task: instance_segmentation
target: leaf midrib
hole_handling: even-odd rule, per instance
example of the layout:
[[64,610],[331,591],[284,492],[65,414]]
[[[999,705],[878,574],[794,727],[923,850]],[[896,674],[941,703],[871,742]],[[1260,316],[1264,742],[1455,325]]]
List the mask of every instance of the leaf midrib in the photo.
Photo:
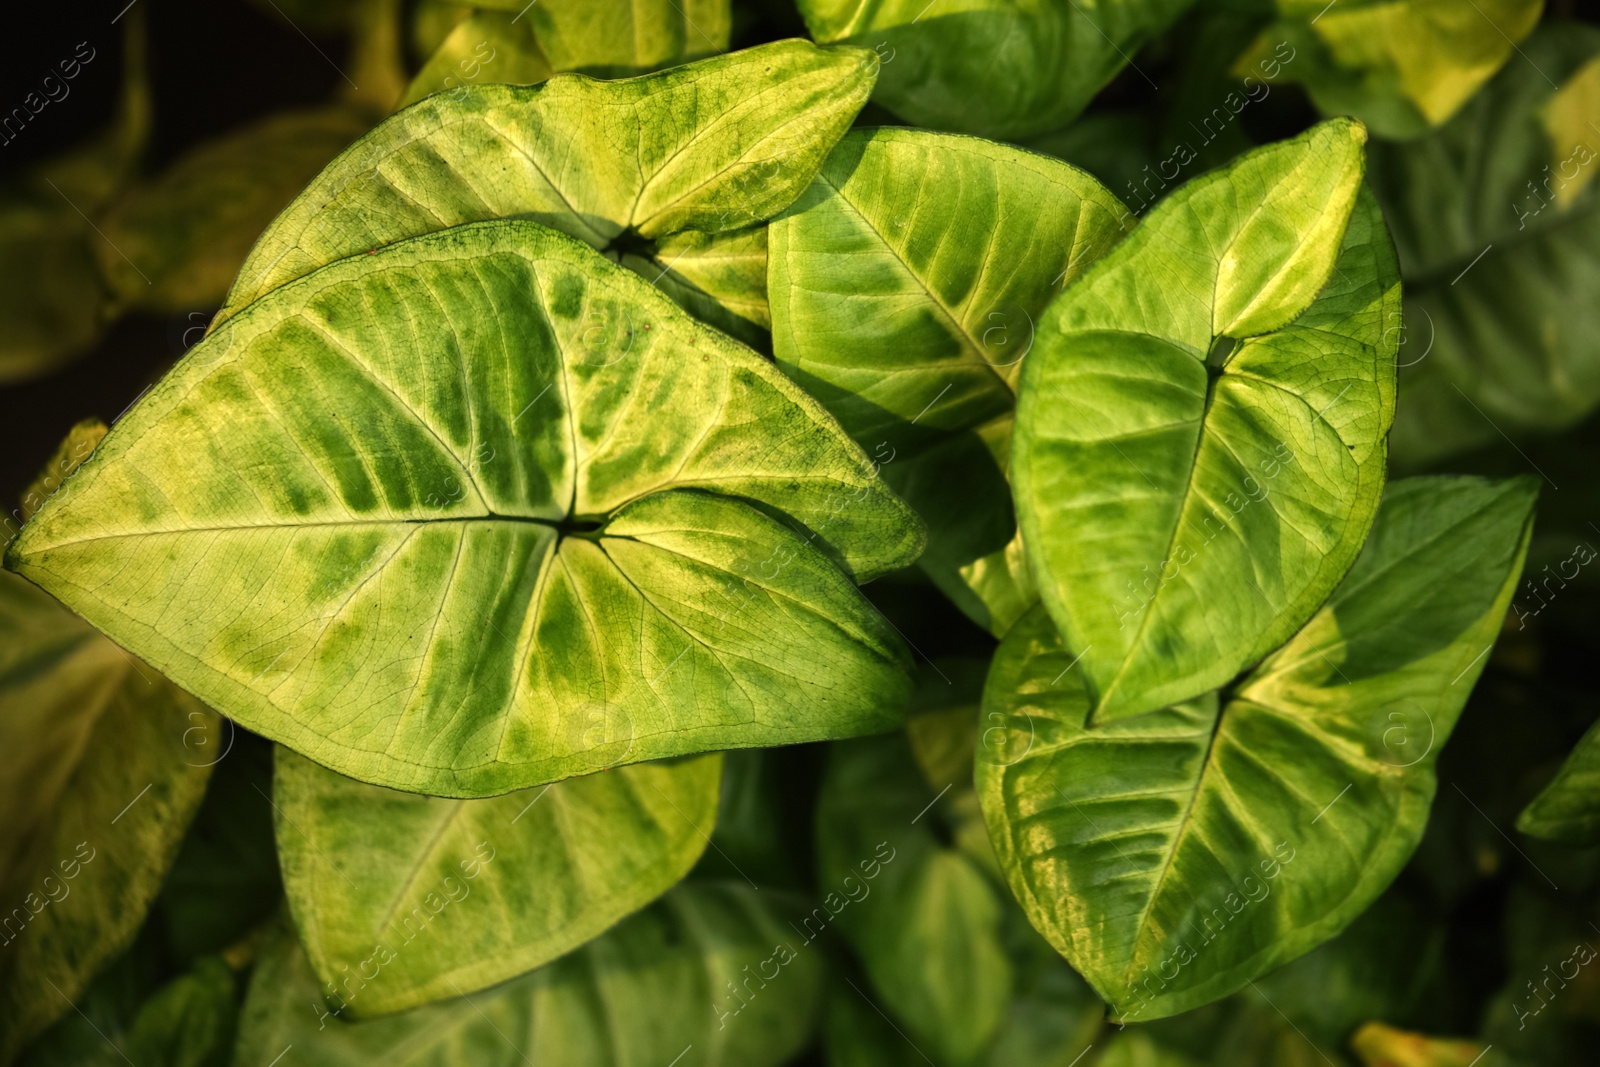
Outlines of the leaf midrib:
[[215,525],[161,529],[149,529],[96,535],[55,542],[28,553],[33,555],[46,551],[105,541],[131,538],[168,536],[195,533],[221,533],[254,530],[285,530],[376,526],[381,527],[416,526],[433,524],[484,522],[505,522],[526,523],[550,529],[562,537],[589,535],[600,531],[574,528],[575,519],[543,519],[534,517],[486,513],[424,518],[362,519],[299,522],[242,523],[235,525]]
[[927,281],[906,259],[886,235],[825,173],[821,171],[816,179],[832,189],[840,202],[844,205],[880,240],[883,247],[904,269],[908,277],[915,281],[944,320],[948,322],[957,337],[963,341],[971,354],[976,355],[974,362],[981,365],[995,380],[1015,405],[1016,391],[988,360],[981,357],[979,343],[935,294]]
[[[1203,399],[1194,448],[1189,460],[1188,469],[1175,520],[1161,559],[1170,559],[1181,532],[1188,503],[1196,488],[1195,482],[1199,466],[1198,460],[1208,432],[1207,422],[1218,384],[1225,375],[1208,375],[1205,395]],[[1091,714],[1097,714],[1106,704],[1119,685],[1135,659],[1155,612],[1153,597],[1151,603],[1146,605],[1137,630],[1115,674],[1095,702]]]
[[1122,978],[1124,992],[1131,988],[1139,942],[1156,903],[1160,898],[1208,778],[1216,765],[1212,757],[1228,709],[1224,707],[1217,711],[1202,759],[1201,772],[1195,783],[1187,805],[1174,831],[1169,851],[1144,907],[1141,911],[1133,930],[1128,959]]

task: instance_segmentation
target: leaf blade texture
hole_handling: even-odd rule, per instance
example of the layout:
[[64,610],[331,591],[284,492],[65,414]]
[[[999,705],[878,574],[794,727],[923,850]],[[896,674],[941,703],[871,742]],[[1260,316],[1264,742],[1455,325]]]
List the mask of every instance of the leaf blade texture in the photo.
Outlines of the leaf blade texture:
[[977,762],[978,790],[1003,871],[1032,922],[1127,1021],[1161,1018],[1219,999],[1340,932],[1390,883],[1420,841],[1436,784],[1434,765],[1499,631],[1526,553],[1536,486],[1529,478],[1494,482],[1465,478],[1411,478],[1392,485],[1371,541],[1339,590],[1298,635],[1253,672],[1220,707],[1216,696],[1090,729],[1083,725],[1089,704],[1070,651],[1039,607],[1002,643],[985,692],[985,711],[1000,713],[1007,733],[1004,759]]
[[247,726],[357,780],[441,796],[487,796],[616,765],[695,752],[877,731],[897,720],[908,691],[902,643],[851,584],[914,561],[923,537],[917,517],[885,487],[828,414],[756,354],[692,320],[660,292],[575,241],[531,223],[503,221],[466,226],[337,263],[266,298],[210,336],[128,414],[77,476],[22,531],[7,564],[61,594],[100,626]]
[[1070,644],[1081,650],[1098,722],[1138,714],[1215,689],[1286,640],[1327,596],[1354,560],[1375,513],[1384,478],[1385,438],[1394,410],[1394,333],[1385,327],[1398,316],[1399,274],[1377,206],[1360,185],[1365,134],[1358,125],[1337,119],[1184,185],[1149,213],[1136,230],[1050,305],[1023,369],[1013,458],[1019,525],[1042,599]]

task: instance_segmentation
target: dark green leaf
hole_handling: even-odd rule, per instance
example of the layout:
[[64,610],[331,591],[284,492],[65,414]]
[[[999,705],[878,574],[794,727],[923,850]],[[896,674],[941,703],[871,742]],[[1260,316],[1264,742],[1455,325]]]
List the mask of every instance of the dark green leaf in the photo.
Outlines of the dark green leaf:
[[1600,844],[1600,722],[1584,734],[1556,776],[1521,814],[1517,821],[1517,828],[1530,836],[1576,844]]
[[1395,462],[1416,468],[1473,445],[1502,441],[1501,433],[1546,432],[1570,426],[1600,403],[1600,304],[1588,298],[1600,278],[1600,187],[1590,181],[1600,160],[1600,135],[1588,124],[1600,121],[1600,101],[1594,93],[1600,30],[1580,25],[1551,25],[1539,31],[1519,49],[1525,55],[1510,64],[1446,126],[1428,137],[1402,145],[1374,146],[1371,179],[1393,230],[1406,280],[1406,343],[1401,356],[1401,396],[1393,440]]
[[806,1045],[818,1014],[824,966],[821,950],[797,937],[788,921],[792,907],[778,898],[742,887],[686,884],[591,943],[554,963],[491,990],[382,1019],[346,1023],[339,1017],[337,997],[321,1008],[322,989],[294,938],[286,932],[275,940],[256,969],[242,1019],[235,1062],[266,1065],[289,1045],[303,1067],[360,1067],[399,1059],[415,1067],[524,1067],[528,1063],[566,1067],[662,1067],[681,1057],[676,1067],[778,1067]]
[[71,1007],[96,972],[133,941],[203,794],[210,767],[187,745],[200,733],[217,731],[216,714],[111,643],[39,590],[12,574],[0,574],[0,809],[7,815],[0,838],[0,1061],[8,1064],[18,1050]]
[[909,1038],[940,1062],[969,1063],[986,1047],[1002,1023],[1012,990],[1012,969],[1001,942],[1002,896],[969,856],[941,844],[932,827],[940,815],[930,810],[941,795],[922,780],[903,734],[838,745],[831,754],[817,814],[819,884],[826,894],[803,923],[808,937],[817,937],[834,923],[862,959],[876,995],[902,1023]]

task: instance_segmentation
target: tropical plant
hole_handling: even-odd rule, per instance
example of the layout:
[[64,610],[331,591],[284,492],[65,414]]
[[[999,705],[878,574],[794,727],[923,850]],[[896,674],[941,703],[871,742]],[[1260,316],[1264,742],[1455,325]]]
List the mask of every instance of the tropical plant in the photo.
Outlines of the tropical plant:
[[[1582,1062],[1600,1021],[1590,942],[1600,935],[1600,728],[1571,656],[1593,648],[1591,515],[1530,456],[1592,469],[1581,421],[1600,397],[1589,358],[1591,143],[1600,133],[1600,30],[1546,22],[1538,2],[1255,3],[1037,0],[888,3],[282,1],[260,12],[347,46],[348,84],[323,105],[260,116],[152,162],[144,22],[129,20],[120,117],[111,136],[30,170],[0,214],[0,269],[29,285],[4,301],[0,377],[48,376],[126,317],[215,313],[119,418],[76,422],[11,513],[0,584],[0,1004],[0,1064],[468,1064],[1098,1067],[1315,1064],[1485,1067]],[[39,198],[39,181],[83,197],[74,222]]]

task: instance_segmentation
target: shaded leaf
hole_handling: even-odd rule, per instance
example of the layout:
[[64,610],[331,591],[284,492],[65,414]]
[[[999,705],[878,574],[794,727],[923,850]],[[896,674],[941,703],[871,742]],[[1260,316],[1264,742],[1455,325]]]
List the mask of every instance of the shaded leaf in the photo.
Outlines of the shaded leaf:
[[96,972],[132,942],[203,793],[209,771],[186,746],[190,729],[215,730],[218,718],[202,704],[137,662],[42,592],[12,574],[0,574],[0,809],[8,814],[0,835],[0,892],[5,910],[0,921],[0,1064],[70,1009]]
[[[344,1023],[335,1012],[339,1002],[319,1010],[320,988],[302,950],[286,931],[277,938],[258,965],[245,1006],[236,1053],[237,1062],[266,1064],[289,1044],[306,1067],[365,1065],[398,1057],[419,1067],[516,1067],[530,1063],[578,1067],[661,1067],[680,1055],[679,1067],[777,1067],[807,1043],[819,1008],[823,970],[822,954],[801,944],[787,922],[791,908],[776,897],[738,886],[686,884],[571,955],[489,991],[381,1019]],[[738,1013],[719,1020],[719,1007],[735,1006],[734,985],[750,990]]]
[[[99,339],[112,317],[109,291],[97,268],[97,242],[90,219],[131,180],[150,133],[150,107],[143,12],[135,11],[124,21],[123,78],[116,116],[109,128],[83,144],[28,169],[20,178],[0,186],[0,384],[22,381],[45,374],[87,350]],[[58,64],[81,74],[85,65],[106,56],[85,41]],[[32,121],[49,103],[35,92],[39,107],[26,102],[17,110]],[[7,143],[15,135],[6,127]]]
[[1574,844],[1600,844],[1600,722],[1586,732],[1561,767],[1556,776],[1523,811],[1517,820],[1517,829],[1531,836]]
[[165,1067],[223,1067],[230,1062],[237,1016],[235,979],[231,970],[220,958],[212,956],[200,959],[191,970],[163,986],[141,1007],[125,1041],[128,1062]]
[[1506,984],[1483,1009],[1480,1037],[1493,1047],[1477,1067],[1543,1067],[1548,1064],[1580,1063],[1588,1058],[1600,1033],[1600,938],[1595,937],[1597,914],[1592,894],[1579,901],[1570,894],[1548,889],[1542,879],[1535,884],[1526,879],[1513,886],[1504,906],[1503,937]]
[[583,944],[662,894],[685,875],[703,851],[717,812],[721,754],[623,767],[483,800],[454,800],[401,793],[356,782],[279,747],[274,784],[278,843],[288,900],[313,968],[329,988],[336,988],[352,1016],[382,1014],[471,993],[532,970]]
[[555,71],[539,46],[532,20],[518,18],[514,13],[495,11],[471,11],[467,17],[455,25],[409,84],[398,106],[406,107],[434,93],[450,91],[458,101],[466,85],[483,83],[530,85],[547,80]]
[[925,0],[800,0],[799,7],[814,38],[823,42],[841,41],[876,49],[884,63],[876,100],[914,125],[1013,139],[1064,128],[1130,60],[1129,56],[1186,8],[1191,0],[1106,0],[1088,5],[1065,0],[1018,3],[1013,0],[984,0],[936,5]]
[[911,1041],[942,1062],[971,1063],[997,1033],[1012,994],[1012,971],[999,936],[1003,898],[971,858],[940,843],[932,827],[937,816],[930,809],[940,796],[922,780],[903,734],[835,746],[823,782],[817,817],[818,876],[826,895],[802,924],[808,937],[817,937],[833,923],[859,954],[877,997],[901,1021]]
[[1302,83],[1324,115],[1354,115],[1381,137],[1411,138],[1447,121],[1516,53],[1518,45],[1535,27],[1544,6],[1543,0],[1475,0],[1465,5],[1448,0],[1348,0],[1333,7],[1313,0],[1277,0],[1281,21],[1267,30],[1239,66],[1249,65],[1257,51],[1264,53],[1280,40],[1292,42],[1296,56],[1283,65],[1279,80]]
[[153,910],[162,917],[166,944],[177,960],[188,961],[227,950],[271,918],[284,892],[273,835],[272,778],[272,745],[225,720],[210,734],[196,732],[189,737],[197,761],[212,763],[215,767],[203,802],[184,840]]
[[107,237],[94,245],[102,272],[122,303],[165,313],[219,305],[252,245],[269,223],[332,158],[370,127],[363,113],[349,108],[334,107],[277,115],[195,148],[158,176],[136,186],[113,205],[99,225]]
[[22,381],[44,374],[93,345],[109,320],[109,296],[98,272],[90,229],[66,203],[52,204],[36,196],[28,199],[10,198],[0,205],[0,325],[0,384]]
[[800,876],[797,852],[802,852],[788,817],[793,807],[791,767],[784,767],[784,759],[796,750],[745,749],[722,753],[722,782],[709,845],[690,875],[697,880],[724,880],[747,879],[758,885],[774,888],[799,888],[806,881]]
[[247,727],[359,780],[443,796],[488,796],[610,766],[715,749],[780,744],[878,731],[896,723],[908,689],[901,642],[838,568],[862,581],[911,561],[920,547],[920,526],[823,410],[760,357],[691,319],[659,292],[575,241],[531,223],[504,221],[459,228],[340,262],[271,294],[193,348],[172,374],[135,406],[77,476],[24,529],[7,563],[56,591],[103,628]]
[[854,131],[842,139],[810,189],[771,228],[770,294],[776,358],[784,369],[824,403],[931,527],[930,545],[922,566],[964,612],[1000,634],[1036,596],[1015,533],[1007,477],[1015,383],[1048,301],[1117,241],[1131,217],[1094,179],[1074,168],[1016,148],[968,138],[884,127]]
[[1371,524],[1383,483],[1386,433],[1393,413],[1393,348],[1384,329],[1397,307],[1399,284],[1380,212],[1360,185],[1364,131],[1348,121],[1333,121],[1184,185],[1151,211],[1134,232],[1049,306],[1022,374],[1014,462],[1019,523],[1043,601],[1081,662],[1097,723],[1145,712],[1219,686],[1286,640],[1322,602],[1350,566]]
[[985,710],[1004,714],[1011,737],[1002,758],[977,763],[978,788],[999,862],[1031,921],[1126,1020],[1160,1018],[1216,1000],[1338,933],[1385,888],[1418,844],[1435,787],[1434,763],[1499,630],[1526,551],[1534,486],[1526,479],[1497,483],[1459,478],[1406,480],[1391,487],[1372,538],[1344,583],[1298,635],[1253,672],[1220,706],[1215,696],[1090,730],[1082,726],[1090,704],[1074,659],[1042,608],[1033,610],[1002,643],[985,692]]
[[[1583,177],[1600,167],[1600,137],[1586,122],[1600,122],[1600,108],[1583,88],[1600,47],[1600,30],[1580,25],[1551,25],[1534,34],[1521,48],[1527,58],[1511,63],[1446,126],[1426,138],[1400,145],[1374,146],[1370,175],[1394,235],[1406,281],[1406,344],[1401,357],[1401,394],[1392,442],[1395,463],[1416,468],[1468,447],[1502,440],[1501,436],[1560,430],[1579,420],[1600,401],[1600,307],[1588,297],[1600,280],[1600,189]],[[1559,113],[1562,143],[1552,141],[1551,115]],[[1579,90],[1562,97],[1551,82]]]
[[618,253],[617,261],[655,284],[695,316],[753,347],[766,347],[771,321],[768,306],[768,226],[756,226],[724,233],[684,230],[657,241],[653,254]]

